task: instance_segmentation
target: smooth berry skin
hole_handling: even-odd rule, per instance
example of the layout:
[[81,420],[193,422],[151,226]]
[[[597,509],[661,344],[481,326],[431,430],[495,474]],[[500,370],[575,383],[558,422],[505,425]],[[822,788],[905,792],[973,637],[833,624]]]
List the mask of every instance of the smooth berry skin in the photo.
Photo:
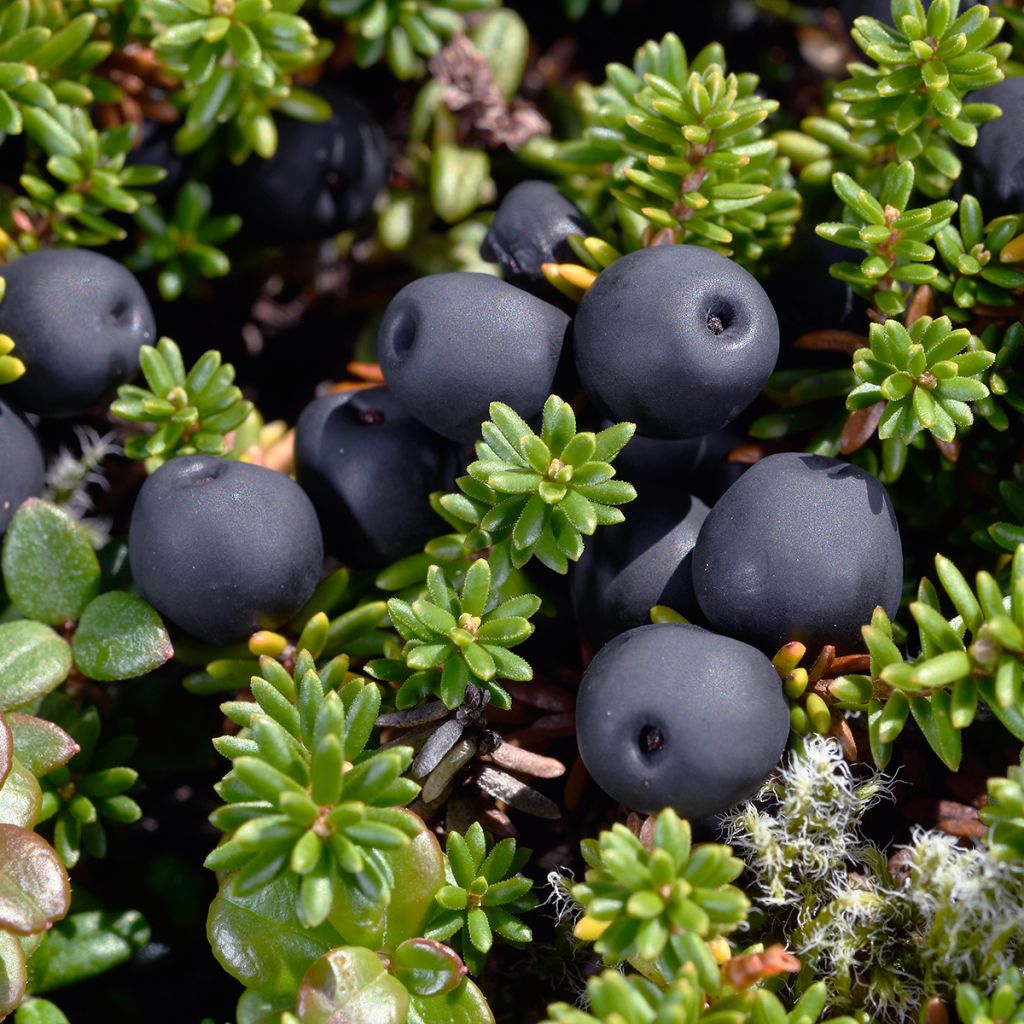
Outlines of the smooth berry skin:
[[814,654],[830,643],[841,653],[854,649],[875,608],[880,605],[892,617],[899,605],[903,576],[902,545],[893,506],[882,483],[861,468],[835,459],[800,453],[780,453],[757,462],[718,500],[701,529],[694,553],[694,583],[700,607],[714,630],[741,638],[772,654],[785,643],[799,640]]
[[736,263],[710,250],[688,245],[670,245],[639,250],[622,257],[601,273],[580,302],[573,329],[576,364],[583,387],[612,419],[636,422],[639,435],[666,439],[695,437],[719,429],[736,417],[759,393],[774,368],[780,346],[776,313],[760,284]]
[[180,456],[165,463],[146,480],[136,502],[129,533],[129,556],[132,575],[142,596],[170,621],[201,642],[224,644],[244,639],[259,629],[275,629],[289,620],[310,597],[319,580],[323,562],[323,543],[315,509],[301,488],[285,474],[251,464],[204,456]]
[[415,420],[386,387],[331,394],[311,402],[303,411],[296,425],[295,446],[297,478],[318,511],[327,549],[348,566],[361,567],[379,566],[414,552],[444,527],[428,503],[431,492],[452,489],[459,464],[459,449]]
[[266,244],[313,243],[354,225],[371,213],[376,196],[387,182],[388,162],[384,132],[361,103],[337,89],[320,87],[314,90],[331,104],[332,115],[323,122],[307,122],[288,117],[277,118],[278,146],[274,155],[267,159],[254,155],[228,175],[225,194],[230,196],[230,208],[242,215],[246,234]]
[[0,537],[4,534],[11,520],[23,502],[30,497],[38,497],[42,492],[45,481],[45,464],[43,451],[33,428],[17,410],[0,400]]
[[507,282],[540,295],[551,294],[551,287],[541,270],[544,263],[579,262],[567,240],[570,235],[590,236],[595,233],[594,227],[582,212],[552,184],[538,180],[526,180],[510,189],[500,203],[480,250],[483,259],[500,264]]
[[455,272],[425,276],[404,287],[387,306],[378,332],[378,357],[386,381],[402,404],[427,427],[448,439],[468,444],[479,437],[481,423],[489,417],[489,404],[496,401],[509,405],[527,421],[538,417],[548,397],[570,319],[553,305],[486,273]]
[[787,744],[790,715],[778,676],[767,657],[753,647],[689,624],[666,623],[642,626],[617,636],[597,652],[583,677],[577,698],[576,727],[581,758],[594,781],[610,796],[633,810],[648,814],[670,806],[684,817],[693,818],[719,813],[754,793],[777,763]]
[[[677,440],[663,440],[634,436],[616,459],[617,476],[634,485],[640,495],[652,488],[670,488],[691,493],[710,507],[747,468],[747,464],[728,461],[729,454],[746,440],[744,435],[728,427],[699,437]],[[603,426],[609,426],[611,421],[604,421]]]
[[649,623],[651,607],[666,604],[692,621],[701,615],[692,583],[692,553],[701,525],[710,510],[703,502],[680,491],[648,489],[629,505],[625,522],[599,531],[587,541],[583,555],[570,571],[570,587],[573,605],[579,627],[591,642],[599,646],[622,632]]
[[155,342],[156,328],[152,309],[139,283],[127,269],[106,256],[85,249],[46,249],[22,257],[0,269],[7,288],[0,306],[0,332],[10,335],[27,370],[23,376],[5,388],[5,396],[23,410],[47,417],[78,416],[110,400],[118,387],[137,373],[139,348]]
[[964,167],[963,183],[965,191],[979,198],[987,218],[1024,211],[1024,78],[1010,77],[995,85],[968,96],[967,102],[995,103],[1003,110],[1002,116],[978,127],[978,145],[962,152]]

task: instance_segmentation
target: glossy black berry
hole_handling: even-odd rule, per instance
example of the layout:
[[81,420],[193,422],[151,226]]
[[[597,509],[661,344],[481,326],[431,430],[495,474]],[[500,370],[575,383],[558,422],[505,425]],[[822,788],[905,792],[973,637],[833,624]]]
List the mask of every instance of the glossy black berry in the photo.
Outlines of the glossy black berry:
[[587,393],[615,420],[634,421],[641,435],[665,438],[695,437],[724,427],[756,397],[774,368],[780,343],[775,311],[760,284],[736,263],[710,250],[688,245],[669,245],[631,252],[603,271],[581,301],[573,329],[576,366]]
[[987,217],[1018,213],[1024,210],[1024,77],[1009,77],[998,84],[967,97],[968,102],[994,103],[1002,109],[1002,116],[979,127],[977,146],[961,151],[964,167],[963,183],[965,191],[979,198]]
[[430,492],[452,488],[458,469],[458,449],[410,416],[387,387],[327,395],[307,405],[296,425],[295,452],[298,480],[318,511],[327,549],[346,564],[359,567],[378,566],[413,552],[444,528],[428,503]]
[[692,621],[700,612],[693,589],[692,553],[701,524],[710,511],[702,501],[678,490],[650,489],[638,492],[638,499],[631,503],[624,523],[599,531],[588,540],[580,560],[572,568],[570,578],[571,592],[576,618],[584,634],[597,646],[631,628],[650,623],[650,608],[659,604],[670,606]]
[[835,459],[799,453],[783,453],[767,457],[750,468],[715,505],[701,529],[694,554],[694,583],[701,609],[712,627],[726,634],[741,637],[771,653],[788,641],[801,641],[815,654],[824,644],[833,644],[841,651],[856,645],[876,606],[882,606],[891,617],[898,607],[903,575],[901,538],[892,505],[883,485],[865,470]]
[[45,464],[42,450],[33,428],[17,410],[0,400],[0,537],[4,533],[11,519],[20,506],[27,498],[40,496],[45,479]]
[[597,653],[583,677],[577,698],[576,723],[580,754],[589,773],[607,794],[634,810],[653,813],[668,805],[687,818],[714,814],[751,795],[777,763],[787,744],[790,716],[779,678],[769,660],[753,647],[688,624],[668,623],[638,627],[614,638]]
[[288,620],[310,597],[321,575],[324,548],[315,510],[300,486],[284,474],[251,464],[204,456],[180,456],[164,464],[147,479],[139,494],[130,526],[129,553],[132,574],[142,596],[169,620],[199,640],[221,644],[243,639],[259,628],[276,628]]
[[480,250],[484,259],[500,264],[506,280],[519,287],[542,294],[549,294],[551,288],[541,270],[542,264],[550,262],[579,262],[567,240],[570,235],[592,236],[595,229],[583,213],[552,184],[537,180],[528,180],[515,185],[502,199]]
[[388,164],[384,132],[361,103],[338,90],[319,87],[316,91],[331,104],[332,115],[322,122],[308,122],[289,117],[277,118],[278,144],[275,154],[268,159],[254,155],[229,174],[224,193],[230,209],[242,215],[247,234],[265,243],[280,244],[313,241],[330,236],[360,221],[372,211],[374,199],[387,180]]
[[25,375],[5,388],[5,396],[24,410],[44,416],[75,416],[108,401],[119,387],[136,373],[140,346],[155,343],[156,330],[152,310],[140,284],[128,270],[106,256],[85,249],[46,249],[20,258],[0,269],[7,286],[0,307],[0,332],[11,336],[26,367]]
[[569,320],[561,310],[521,289],[484,273],[457,272],[431,275],[417,280],[403,288],[387,306],[378,332],[378,357],[387,383],[404,406],[427,427],[452,440],[470,442],[477,438],[491,401],[507,403],[528,421],[539,414],[550,391]]

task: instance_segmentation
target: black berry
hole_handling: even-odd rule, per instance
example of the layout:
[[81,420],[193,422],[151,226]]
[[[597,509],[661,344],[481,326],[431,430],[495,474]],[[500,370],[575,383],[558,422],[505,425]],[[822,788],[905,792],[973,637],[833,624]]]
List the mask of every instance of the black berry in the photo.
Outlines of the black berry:
[[550,391],[569,320],[562,311],[525,291],[487,274],[462,272],[430,275],[405,286],[387,306],[378,334],[378,356],[386,381],[404,406],[429,428],[454,441],[469,442],[477,438],[491,401],[505,402],[528,420],[539,414]]
[[641,435],[665,438],[687,438],[705,434],[726,425],[757,396],[775,365],[779,346],[778,323],[769,299],[757,281],[737,264],[711,250],[685,245],[669,245],[631,252],[602,272],[580,303],[573,330],[576,365],[586,391],[613,419],[634,421]]
[[206,456],[182,456],[165,463],[148,478],[138,496],[130,527],[129,552],[132,575],[142,595],[165,617],[199,640],[219,644],[240,640],[260,628],[276,628],[288,620],[310,597],[320,577],[324,549],[315,510],[302,489],[285,474],[254,465]]
[[387,180],[388,165],[384,132],[361,103],[338,90],[319,87],[316,91],[331,104],[332,115],[322,122],[308,122],[289,117],[277,118],[278,148],[268,160],[253,154],[242,166],[230,173],[225,190],[231,209],[242,215],[247,233],[266,243],[279,244],[313,241],[330,236],[360,221],[372,211],[374,199]]
[[649,623],[651,607],[658,604],[670,606],[692,620],[700,614],[693,588],[692,553],[701,524],[709,511],[705,503],[680,491],[652,490],[639,491],[637,500],[631,503],[624,523],[599,531],[587,541],[582,558],[572,567],[570,581],[572,598],[577,620],[590,641],[598,645],[629,629]]
[[502,199],[481,248],[483,258],[501,265],[506,280],[519,287],[542,294],[550,293],[550,287],[541,270],[542,264],[550,262],[578,262],[577,258],[567,240],[569,235],[591,236],[595,230],[585,215],[552,184],[537,180],[528,180],[515,185]]
[[669,805],[686,818],[717,813],[752,794],[780,759],[789,735],[789,713],[778,676],[767,658],[751,646],[687,624],[669,623],[639,627],[617,636],[597,653],[584,675],[577,698],[576,723],[580,754],[589,773],[606,793],[634,810],[651,813]]
[[868,472],[840,460],[799,453],[782,453],[765,458],[750,468],[715,505],[700,531],[694,555],[694,583],[700,607],[714,629],[743,638],[772,653],[787,641],[801,641],[814,653],[827,643],[846,650],[859,642],[861,626],[869,622],[875,606],[882,606],[891,617],[898,607],[902,584],[902,546],[893,507],[883,485]]
[[451,488],[458,469],[458,448],[429,430],[407,413],[387,387],[327,395],[307,405],[296,425],[295,450],[298,480],[317,508],[327,548],[346,564],[360,567],[387,563],[412,552],[443,530],[443,524],[427,503],[431,492]]
[[45,479],[45,464],[42,450],[34,430],[20,413],[0,400],[0,537],[4,533],[11,519],[20,506],[27,498],[40,496]]
[[962,152],[965,190],[979,198],[987,217],[1018,213],[1024,209],[1024,77],[1009,77],[998,84],[967,97],[968,102],[994,103],[1002,109],[1002,116],[979,127],[977,145]]
[[108,257],[83,249],[46,249],[20,258],[0,269],[0,276],[6,280],[5,296],[0,303],[0,333],[9,334],[26,366],[26,374],[5,389],[5,396],[27,411],[46,416],[77,416],[111,399],[117,387],[136,374],[139,347],[154,342],[156,330],[152,310],[142,288],[130,272]]

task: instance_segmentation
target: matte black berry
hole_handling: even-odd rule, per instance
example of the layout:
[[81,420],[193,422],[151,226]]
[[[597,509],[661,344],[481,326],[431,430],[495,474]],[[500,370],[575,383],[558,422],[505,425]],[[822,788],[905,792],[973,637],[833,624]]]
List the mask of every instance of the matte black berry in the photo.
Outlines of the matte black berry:
[[631,252],[602,272],[582,300],[574,324],[573,337],[577,369],[587,393],[615,420],[634,421],[641,435],[664,438],[692,438],[724,427],[757,396],[775,365],[779,347],[779,329],[774,309],[760,284],[736,263],[710,250],[688,245],[669,245]]
[[0,400],[0,537],[4,534],[11,519],[26,498],[40,496],[45,480],[45,464],[42,450],[33,428],[17,410]]
[[694,583],[701,609],[712,627],[726,634],[742,637],[771,654],[787,641],[801,641],[815,654],[824,644],[833,644],[841,651],[850,649],[860,640],[860,627],[869,622],[875,606],[882,606],[891,617],[898,608],[903,576],[902,547],[894,510],[883,485],[865,470],[836,459],[798,453],[781,453],[759,461],[718,500],[701,529],[694,554]]
[[691,493],[711,506],[748,467],[743,463],[729,461],[730,452],[746,441],[745,436],[728,427],[699,437],[676,440],[665,440],[634,436],[616,459],[617,475],[633,484],[640,495],[652,488],[669,488]]
[[181,456],[165,463],[148,478],[139,494],[130,526],[129,553],[132,574],[142,596],[169,620],[199,640],[219,644],[240,640],[261,628],[275,628],[286,622],[310,597],[321,575],[324,548],[315,509],[303,490],[287,475],[251,464],[203,456]]
[[964,190],[980,199],[987,218],[1024,211],[1024,77],[1009,77],[998,84],[967,97],[968,102],[996,103],[1002,110],[1002,116],[979,127],[977,146],[962,151]]
[[432,432],[407,413],[387,387],[327,395],[307,405],[296,425],[295,451],[298,480],[317,508],[328,550],[346,564],[359,567],[379,565],[412,553],[444,527],[428,503],[430,492],[452,488],[458,469],[458,447]]
[[0,332],[10,335],[27,369],[23,377],[5,388],[5,396],[24,410],[44,416],[62,417],[79,415],[107,402],[120,386],[136,374],[140,346],[155,342],[156,330],[152,309],[139,283],[129,271],[106,256],[85,249],[46,249],[20,258],[0,269],[0,276],[6,280],[6,292],[0,304]]
[[330,103],[332,115],[322,122],[308,122],[289,117],[277,118],[278,146],[274,155],[267,159],[254,155],[229,175],[224,195],[230,199],[229,208],[242,215],[247,233],[267,243],[280,244],[313,241],[330,236],[357,223],[372,211],[374,199],[387,180],[388,164],[384,132],[361,103],[336,89],[319,88],[314,90]]
[[606,794],[639,812],[655,812],[668,805],[684,817],[699,817],[719,812],[754,793],[782,756],[789,733],[789,714],[779,678],[768,659],[750,645],[684,623],[645,625],[622,634],[600,649],[585,673],[577,697],[576,723],[580,754],[589,773]]
[[570,583],[573,605],[579,625],[590,640],[598,645],[629,629],[650,623],[650,608],[661,603],[675,609],[691,620],[701,615],[693,588],[692,553],[701,524],[710,510],[702,501],[677,490],[650,489],[638,492],[638,499],[630,504],[625,523],[598,531],[586,544],[582,557],[571,569]]
[[378,334],[378,357],[387,383],[405,407],[432,430],[455,441],[470,442],[477,438],[491,401],[507,403],[527,420],[539,415],[550,391],[569,320],[565,313],[545,301],[488,274],[459,272],[433,275],[416,280],[402,289],[387,306]]
[[502,199],[481,248],[483,258],[501,265],[506,280],[519,287],[542,294],[550,293],[551,288],[541,270],[542,264],[550,262],[579,262],[567,239],[571,234],[588,236],[595,233],[593,226],[582,212],[551,183],[530,179],[514,186]]

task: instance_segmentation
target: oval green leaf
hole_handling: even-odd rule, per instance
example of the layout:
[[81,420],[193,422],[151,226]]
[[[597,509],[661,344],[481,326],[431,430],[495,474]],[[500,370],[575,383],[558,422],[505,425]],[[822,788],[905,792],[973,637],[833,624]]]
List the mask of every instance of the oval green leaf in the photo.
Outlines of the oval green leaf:
[[66,679],[72,665],[70,646],[49,627],[38,622],[21,620],[0,625],[0,711],[20,706],[52,691]]
[[483,994],[473,981],[466,978],[458,988],[446,994],[432,997],[411,996],[407,1024],[494,1024],[494,1016]]
[[449,947],[439,942],[423,938],[414,938],[401,943],[392,955],[390,972],[411,994],[419,996],[432,996],[441,995],[458,987],[467,970],[460,957]]
[[98,591],[100,583],[100,567],[94,551],[86,535],[71,516],[53,504],[36,499],[28,499],[10,522],[3,544],[2,569],[8,594],[12,601],[27,618],[54,625],[76,620]]
[[39,778],[68,762],[78,752],[79,747],[72,737],[55,723],[33,716],[11,711],[6,717],[13,737],[14,751],[21,763],[34,775]]
[[90,679],[106,682],[134,678],[155,670],[174,654],[168,633],[159,614],[142,599],[126,592],[115,591],[98,596],[85,608],[72,641],[72,652],[76,666]]
[[30,935],[43,930],[67,913],[70,897],[70,889],[67,874],[56,853],[44,839],[22,828],[7,824],[0,824],[0,926],[21,935]]
[[18,940],[8,932],[0,931],[0,1020],[15,1010],[21,1002],[26,986],[26,973],[24,953]]
[[373,951],[358,947],[342,947],[330,951],[313,964],[303,979],[298,996],[296,1015],[301,1024],[405,1024],[409,1009],[409,995],[401,983],[387,973],[380,959]]

